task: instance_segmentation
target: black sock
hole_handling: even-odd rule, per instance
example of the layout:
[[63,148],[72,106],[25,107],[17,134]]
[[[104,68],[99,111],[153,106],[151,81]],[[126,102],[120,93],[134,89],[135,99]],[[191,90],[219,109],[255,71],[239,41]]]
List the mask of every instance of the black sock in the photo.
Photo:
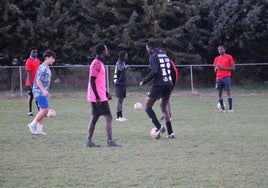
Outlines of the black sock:
[[232,110],[232,98],[228,98],[229,108],[229,110]]
[[222,110],[225,110],[224,106],[223,99],[219,99],[219,102],[221,106]]
[[171,122],[169,121],[170,122],[166,122],[166,124],[168,135],[172,134],[173,132]]
[[158,120],[156,116],[154,111],[153,111],[151,107],[147,108],[146,107],[146,112],[149,117],[152,121],[154,125],[157,129],[160,129],[161,125]]
[[122,117],[122,111],[118,111],[120,112],[117,112],[117,118]]

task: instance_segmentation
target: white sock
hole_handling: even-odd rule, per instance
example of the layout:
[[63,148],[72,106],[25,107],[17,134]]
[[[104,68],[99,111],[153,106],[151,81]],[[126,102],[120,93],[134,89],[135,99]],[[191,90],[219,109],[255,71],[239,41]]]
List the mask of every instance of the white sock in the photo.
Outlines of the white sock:
[[35,119],[30,123],[32,126],[36,126],[36,122],[37,123]]
[[39,132],[43,132],[43,125],[38,123],[37,124],[37,131]]

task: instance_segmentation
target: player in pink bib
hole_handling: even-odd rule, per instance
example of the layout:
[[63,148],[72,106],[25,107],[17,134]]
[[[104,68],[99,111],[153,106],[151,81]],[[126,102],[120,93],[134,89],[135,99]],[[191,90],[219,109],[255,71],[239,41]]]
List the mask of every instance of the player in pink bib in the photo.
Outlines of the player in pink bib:
[[107,47],[102,43],[98,43],[95,48],[97,56],[92,62],[90,66],[89,73],[88,91],[87,95],[87,99],[91,104],[92,112],[92,116],[88,125],[88,135],[86,143],[86,147],[100,147],[92,141],[93,133],[94,135],[95,126],[100,116],[104,116],[105,117],[107,137],[107,147],[121,147],[121,145],[116,144],[112,139],[112,117],[109,105],[108,100],[112,99],[110,94],[106,90],[106,77],[104,63],[104,58],[108,56],[108,52]]

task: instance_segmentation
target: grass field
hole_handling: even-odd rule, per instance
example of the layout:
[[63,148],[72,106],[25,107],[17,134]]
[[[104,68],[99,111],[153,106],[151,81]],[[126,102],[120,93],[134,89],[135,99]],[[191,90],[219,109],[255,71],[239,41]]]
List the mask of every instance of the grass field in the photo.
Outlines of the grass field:
[[[48,136],[34,136],[30,134],[26,126],[31,120],[26,115],[26,95],[23,99],[0,100],[0,149],[1,153],[0,162],[0,187],[6,188],[21,187],[117,187],[227,187],[268,187],[268,95],[257,96],[243,95],[234,97],[234,113],[218,113],[216,107],[216,97],[184,96],[173,96],[172,101],[173,106],[172,121],[176,138],[171,140],[166,138],[166,134],[159,140],[152,139],[149,135],[152,125],[144,111],[133,111],[133,103],[139,101],[143,103],[145,98],[144,94],[132,95],[125,100],[124,107],[124,114],[129,120],[125,122],[117,122],[113,119],[113,137],[119,144],[123,144],[123,148],[106,148],[106,135],[104,129],[104,118],[100,119],[94,135],[94,141],[102,146],[98,148],[86,148],[85,143],[87,132],[87,126],[90,115],[90,106],[81,95],[72,98],[62,97],[55,97],[50,100],[51,105],[57,112],[57,117],[46,121],[44,129]],[[115,120],[115,99],[110,104]],[[158,102],[154,108],[159,113]]]

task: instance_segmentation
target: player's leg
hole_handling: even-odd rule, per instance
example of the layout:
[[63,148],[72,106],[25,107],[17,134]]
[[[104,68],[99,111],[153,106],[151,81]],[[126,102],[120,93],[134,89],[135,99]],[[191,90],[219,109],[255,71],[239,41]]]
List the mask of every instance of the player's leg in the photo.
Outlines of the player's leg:
[[168,134],[168,138],[175,138],[173,131],[171,122],[170,117],[170,111],[168,111],[168,103],[170,103],[170,97],[171,91],[168,87],[164,93],[163,94],[161,102],[162,100],[162,113],[164,113],[165,117],[167,130]]
[[46,115],[49,109],[49,105],[48,98],[44,96],[40,96],[36,98],[36,99],[40,108],[39,112],[37,114],[33,120],[28,126],[30,130],[33,134],[38,134],[45,135],[47,134],[43,132],[43,126],[44,118]]
[[88,135],[87,139],[91,141],[95,130],[95,126],[99,118],[99,116],[96,116],[92,115],[90,120],[88,124]]
[[107,146],[110,147],[120,147],[123,145],[119,145],[114,142],[112,138],[112,117],[109,104],[108,101],[104,101],[99,109],[99,113],[100,115],[104,115],[106,124],[105,126],[106,130],[107,138]]
[[116,104],[117,118],[118,120],[121,116],[122,118],[122,107],[123,99],[121,98],[116,98]]
[[94,133],[96,124],[100,116],[99,113],[98,108],[96,104],[97,103],[92,102],[91,104],[92,114],[91,118],[88,124],[88,134],[86,143],[86,147],[99,147],[99,145],[96,145],[93,141],[92,143],[92,138]]
[[155,102],[157,100],[148,96],[146,98],[145,110],[147,114],[156,128],[159,130],[161,127],[161,125],[157,118],[155,113],[152,107],[153,107],[153,106]]
[[222,94],[222,92],[224,88],[225,84],[224,86],[224,82],[223,79],[220,79],[216,81],[216,88],[218,91],[218,102],[220,103],[222,111],[223,110],[224,111],[225,110],[224,105]]
[[37,129],[36,133],[42,135],[46,135],[46,134],[43,130],[44,119],[46,116],[49,110],[49,101],[47,97],[43,96],[42,97],[38,97],[37,99],[38,101],[38,105],[40,108],[35,118],[37,123]]
[[116,86],[116,98],[117,96],[116,104],[117,116],[116,120],[119,121],[124,121],[128,120],[123,116],[123,103],[124,99],[126,96],[126,87],[122,85],[118,85],[120,86]]
[[169,115],[171,119],[171,104],[170,100],[168,100],[167,107],[168,108],[166,108],[169,114]]
[[31,87],[27,86],[27,92],[28,96],[27,100],[28,112],[28,116],[33,116],[32,109],[32,105],[33,95]]
[[233,100],[231,94],[231,79],[230,77],[226,77],[225,80],[225,88],[228,100],[229,110],[229,112],[232,112],[233,110],[232,106],[233,102]]

